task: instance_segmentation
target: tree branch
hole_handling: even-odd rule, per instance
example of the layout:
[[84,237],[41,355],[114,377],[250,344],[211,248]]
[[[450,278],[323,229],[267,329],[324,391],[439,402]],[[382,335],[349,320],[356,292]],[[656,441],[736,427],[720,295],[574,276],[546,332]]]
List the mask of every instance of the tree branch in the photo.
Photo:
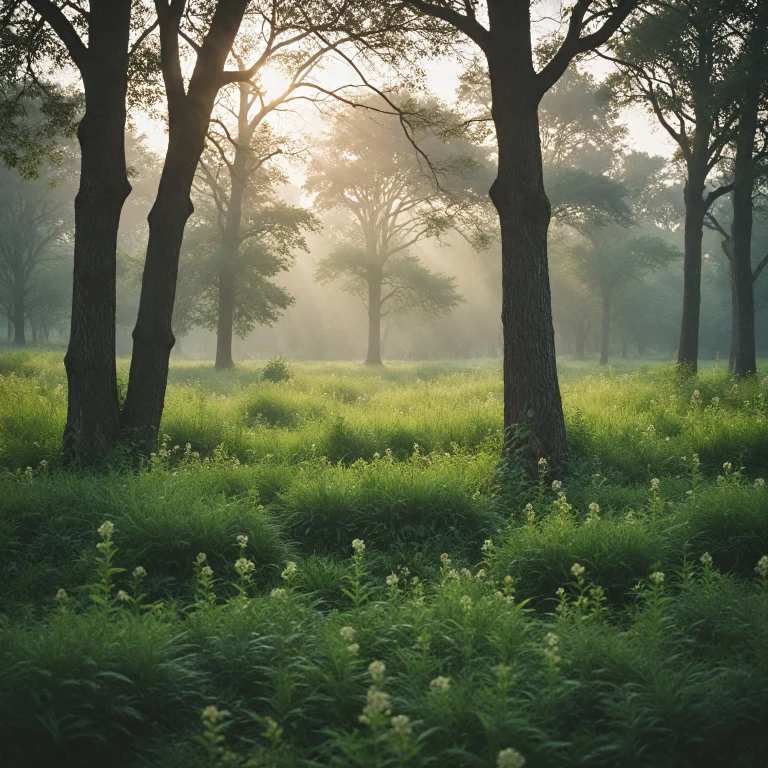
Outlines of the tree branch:
[[89,50],[82,41],[74,27],[58,7],[49,0],[28,0],[29,4],[45,21],[53,30],[66,47],[74,63],[81,71],[89,65]]

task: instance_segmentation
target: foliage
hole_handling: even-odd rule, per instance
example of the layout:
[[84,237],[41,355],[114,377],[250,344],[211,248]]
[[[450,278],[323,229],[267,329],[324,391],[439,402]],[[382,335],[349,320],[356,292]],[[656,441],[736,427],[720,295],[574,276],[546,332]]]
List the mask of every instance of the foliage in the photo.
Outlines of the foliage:
[[286,381],[293,377],[288,362],[282,356],[278,356],[269,360],[262,371],[262,380],[278,383]]

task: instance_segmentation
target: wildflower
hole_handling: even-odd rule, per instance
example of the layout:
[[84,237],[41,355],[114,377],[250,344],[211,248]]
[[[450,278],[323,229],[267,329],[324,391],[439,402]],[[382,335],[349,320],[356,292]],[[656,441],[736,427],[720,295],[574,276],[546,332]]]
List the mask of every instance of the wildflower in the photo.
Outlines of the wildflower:
[[98,529],[97,531],[101,538],[105,540],[111,537],[114,531],[114,524],[110,521],[105,521]]
[[283,580],[290,580],[297,572],[297,566],[294,561],[288,561],[285,568],[282,572],[281,576]]
[[276,588],[271,591],[270,596],[276,599],[287,600],[288,594],[286,590],[282,588]]
[[359,716],[360,722],[370,725],[374,722],[374,718],[381,715],[389,716],[391,713],[391,704],[389,695],[373,686],[369,688],[367,695],[367,703],[363,710],[363,714]]
[[371,676],[375,683],[382,683],[386,669],[386,666],[383,662],[375,660],[369,664],[368,669]]
[[352,543],[352,547],[354,551],[354,554],[361,557],[365,549],[365,544],[363,540],[359,539],[354,539]]
[[548,465],[547,459],[544,457],[540,457],[538,461],[538,465],[539,467],[546,468]]
[[238,546],[242,549],[243,549],[247,546],[248,540],[248,536],[246,535],[241,535],[243,534],[237,536],[237,540]]
[[655,491],[659,490],[660,484],[660,480],[657,478],[653,478],[650,483],[651,487],[652,490]]
[[765,555],[760,558],[754,570],[760,576],[764,578],[768,576],[768,555]]
[[556,590],[556,594],[560,597],[564,596],[565,592],[564,588],[561,586]]
[[146,570],[141,566],[137,566],[132,573],[133,579],[137,579],[146,577]]
[[451,560],[447,553],[442,553],[440,557],[441,564],[445,567],[449,567],[451,564]]
[[526,762],[524,757],[514,748],[507,748],[499,752],[497,758],[497,768],[523,768]]
[[266,726],[266,730],[261,734],[271,742],[276,743],[282,738],[283,730],[272,717],[265,717]]
[[405,715],[397,715],[392,717],[391,722],[392,728],[395,734],[396,735],[402,737],[408,737],[412,735],[412,730],[409,718]]
[[386,585],[391,587],[397,585],[399,581],[399,577],[396,573],[392,573],[386,577]]
[[559,642],[559,639],[557,635],[551,632],[549,632],[545,635],[544,639],[547,645],[551,648],[553,648],[557,646]]
[[484,569],[479,569],[477,573],[475,575],[475,579],[479,581],[483,581],[485,579],[486,573]]
[[473,577],[470,570],[466,568],[462,568],[459,572],[460,577],[469,580]]
[[713,559],[711,555],[707,552],[705,552],[700,558],[701,563],[706,566],[711,565],[713,561]]
[[206,566],[201,569],[201,575],[206,578],[211,578],[213,575],[213,570],[210,566]]
[[215,726],[223,721],[224,717],[223,713],[220,712],[217,707],[210,705],[203,709],[201,719],[208,728]]
[[463,595],[460,599],[459,603],[464,611],[470,611],[472,607],[473,603],[472,598],[468,595]]
[[553,492],[559,492],[562,487],[562,482],[558,480],[554,480],[551,485]]
[[530,522],[533,522],[535,518],[535,511],[532,504],[528,503],[525,508],[526,519]]
[[486,539],[483,544],[481,548],[481,551],[485,552],[489,552],[492,550],[494,545],[492,539]]
[[129,595],[123,590],[119,590],[117,593],[117,599],[123,602],[128,601],[129,599]]
[[580,565],[579,563],[574,563],[571,569],[571,573],[578,578],[579,578],[583,575],[585,571],[585,567]]
[[692,462],[695,467],[698,468],[700,464],[700,460],[698,454],[694,453],[692,457]]
[[698,390],[694,390],[691,398],[691,402],[695,402],[699,399],[700,395],[700,393]]
[[454,569],[450,569],[446,575],[447,579],[458,579],[459,577],[459,573]]
[[245,577],[251,574],[255,568],[254,562],[242,557],[236,561],[234,566],[236,570],[241,577]]
[[196,562],[198,565],[202,565],[206,560],[206,554],[202,552],[200,552],[196,557]]
[[754,483],[754,487],[757,488],[761,488],[765,486],[765,480],[762,478],[757,478]]
[[713,406],[716,407],[718,406],[720,401],[719,397],[716,396],[712,398],[712,402],[711,400]]
[[358,654],[360,646],[356,643],[352,643],[347,646],[347,650],[350,655],[355,656]]
[[730,472],[732,469],[732,463],[730,462],[726,462],[723,464],[723,468],[726,472]]
[[657,571],[652,573],[649,578],[652,583],[656,585],[660,585],[663,584],[665,576],[663,572]]
[[450,686],[450,678],[442,676],[438,676],[430,682],[430,689],[437,694],[445,694],[448,690]]
[[68,595],[65,589],[60,588],[55,595],[55,599],[60,602],[65,603],[68,599]]
[[592,502],[589,506],[589,512],[596,516],[599,515],[600,509],[599,504]]
[[356,631],[353,627],[349,626],[343,626],[339,631],[341,638],[346,642],[350,642],[354,639],[356,635]]

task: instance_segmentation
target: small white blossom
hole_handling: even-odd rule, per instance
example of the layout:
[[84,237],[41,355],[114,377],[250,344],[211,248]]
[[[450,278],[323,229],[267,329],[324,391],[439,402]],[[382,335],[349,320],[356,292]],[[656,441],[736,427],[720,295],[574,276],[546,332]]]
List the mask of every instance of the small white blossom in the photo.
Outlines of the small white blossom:
[[391,587],[397,585],[399,581],[399,577],[396,573],[392,573],[386,577],[386,584]]
[[768,555],[765,555],[760,558],[754,570],[759,576],[764,577],[768,577]]
[[386,666],[383,662],[375,660],[370,663],[368,667],[369,672],[371,676],[375,683],[382,683],[386,669]]
[[352,543],[352,547],[355,555],[361,556],[365,550],[365,544],[363,540],[359,539],[354,539]]
[[57,592],[55,598],[57,601],[64,602],[68,601],[68,595],[65,589],[61,588]]
[[288,594],[286,590],[282,588],[276,588],[271,591],[270,596],[275,599],[288,600]]
[[281,576],[283,580],[290,580],[297,572],[297,566],[295,562],[289,561],[286,565],[285,569],[283,570]]
[[656,571],[649,576],[650,581],[654,584],[659,585],[663,584],[665,576],[664,572]]
[[363,714],[359,716],[360,723],[371,724],[376,716],[384,715],[388,717],[391,713],[391,705],[389,695],[373,686],[369,688],[367,695],[367,703],[363,710]]
[[244,577],[251,574],[254,570],[255,566],[253,562],[245,558],[239,558],[235,563],[234,567],[237,572],[240,576]]
[[522,768],[525,764],[526,760],[518,751],[513,748],[507,748],[499,752],[497,758],[497,768]]
[[145,569],[141,566],[137,566],[132,573],[132,576],[136,579],[143,578],[147,575]]
[[700,562],[706,566],[712,564],[713,560],[712,556],[707,552],[705,552],[700,558]]
[[350,642],[354,639],[356,635],[356,631],[353,627],[349,626],[343,626],[339,631],[341,638],[346,642]]
[[213,569],[209,566],[204,566],[201,570],[201,575],[206,578],[211,578],[213,575]]
[[408,737],[412,735],[412,730],[409,718],[405,715],[397,715],[392,717],[391,721],[392,729],[397,736],[404,737]]
[[348,645],[347,646],[347,650],[350,655],[355,656],[358,654],[360,646],[356,643],[352,643]]
[[481,548],[481,551],[485,552],[489,552],[493,549],[494,545],[492,539],[486,539],[483,544]]
[[196,556],[196,563],[200,565],[205,562],[207,558],[205,553],[201,552]]
[[549,631],[544,638],[546,644],[551,648],[555,648],[559,643],[559,639],[557,635]]
[[562,487],[562,482],[558,480],[553,480],[551,486],[553,492],[559,492]]
[[651,487],[651,489],[655,491],[659,490],[660,484],[660,480],[657,478],[653,478],[650,483]]
[[464,595],[460,598],[459,602],[463,610],[467,612],[471,610],[473,603],[472,598],[468,595]]
[[754,483],[754,487],[757,488],[761,488],[765,486],[765,480],[762,478],[757,478]]
[[102,539],[106,539],[110,538],[114,531],[114,524],[110,521],[105,521],[98,529],[98,533]]
[[571,568],[571,573],[578,578],[579,578],[583,575],[585,571],[585,567],[575,562]]
[[127,601],[130,599],[128,593],[123,590],[119,590],[117,593],[117,599],[123,602]]
[[441,564],[445,567],[449,567],[451,564],[451,560],[447,553],[442,553],[440,557]]
[[448,690],[450,686],[450,678],[442,676],[438,676],[430,682],[430,689],[434,692],[438,694],[445,694]]
[[239,547],[244,549],[247,545],[248,541],[248,537],[247,535],[243,535],[241,534],[236,537],[237,542]]

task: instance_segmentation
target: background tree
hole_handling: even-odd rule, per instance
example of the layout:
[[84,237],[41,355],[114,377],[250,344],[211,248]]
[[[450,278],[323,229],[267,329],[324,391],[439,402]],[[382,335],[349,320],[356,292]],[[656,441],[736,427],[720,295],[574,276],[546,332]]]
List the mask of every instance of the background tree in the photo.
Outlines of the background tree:
[[[430,271],[409,249],[424,239],[437,238],[452,227],[459,227],[470,218],[470,212],[481,206],[481,197],[471,186],[482,178],[481,153],[468,142],[456,139],[444,143],[428,129],[415,136],[434,167],[442,169],[439,189],[427,174],[413,145],[392,118],[381,114],[376,118],[361,109],[347,108],[339,113],[314,153],[305,187],[314,197],[318,210],[341,212],[338,230],[339,247],[320,262],[316,278],[321,282],[345,278],[345,290],[365,298],[368,310],[368,364],[381,364],[381,322],[383,314],[418,309],[431,316],[450,310],[460,301],[452,278]],[[468,236],[482,241],[483,233],[474,220]],[[384,109],[387,105],[377,98],[368,101],[368,107]]]
[[[53,318],[46,311],[47,307],[58,312],[62,297],[67,296],[69,291],[55,275],[57,266],[66,259],[66,250],[73,226],[66,199],[69,188],[51,187],[52,173],[35,180],[25,180],[15,171],[0,169],[0,283],[3,287],[10,319],[13,324],[15,345],[26,344],[26,327],[33,316],[47,327],[53,325]],[[34,324],[35,335],[39,323]]]
[[538,108],[543,96],[560,79],[573,59],[606,43],[635,7],[639,0],[620,0],[616,3],[581,0],[571,9],[566,36],[546,63],[537,72],[532,43],[530,0],[486,0],[480,3],[455,0],[406,0],[411,7],[465,34],[485,55],[491,86],[491,108],[498,151],[498,174],[489,193],[499,215],[502,246],[502,320],[504,331],[504,429],[528,418],[536,444],[529,447],[531,461],[539,456],[560,457],[567,446],[556,366],[547,252],[547,234],[551,210],[544,187]]
[[610,79],[625,104],[641,103],[647,107],[678,146],[686,169],[683,303],[678,362],[696,371],[698,355],[701,296],[702,241],[705,214],[715,201],[730,190],[730,184],[707,190],[707,180],[722,159],[732,137],[736,114],[733,98],[733,64],[737,50],[737,41],[732,31],[736,5],[725,0],[651,0],[648,13],[636,16],[629,24],[627,34],[617,39],[610,59],[618,64],[620,70]]

